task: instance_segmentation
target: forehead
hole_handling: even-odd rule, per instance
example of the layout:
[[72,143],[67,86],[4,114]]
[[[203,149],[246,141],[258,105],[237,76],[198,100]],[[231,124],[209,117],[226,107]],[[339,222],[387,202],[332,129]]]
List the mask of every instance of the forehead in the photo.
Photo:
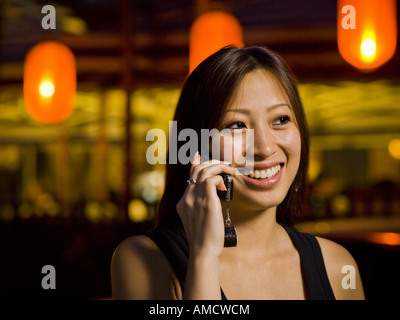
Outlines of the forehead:
[[269,72],[263,69],[257,69],[245,75],[233,96],[230,103],[227,108],[227,111],[230,110],[246,108],[253,108],[277,104],[287,104],[290,106],[289,100],[286,93],[283,89],[276,77]]

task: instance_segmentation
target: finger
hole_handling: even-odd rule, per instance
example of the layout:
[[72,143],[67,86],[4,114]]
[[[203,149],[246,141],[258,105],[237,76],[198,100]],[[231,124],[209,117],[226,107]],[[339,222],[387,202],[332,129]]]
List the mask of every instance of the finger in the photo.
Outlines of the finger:
[[192,164],[190,168],[190,177],[193,177],[193,171],[196,166],[201,164],[201,157],[198,151],[197,151],[194,156],[192,162],[191,162]]
[[[190,170],[190,177],[198,182],[200,173],[204,169],[211,166],[216,165],[221,165],[230,166],[227,173],[231,174],[235,174],[235,170],[232,166],[232,163],[228,161],[222,161],[214,159],[208,160],[204,162],[201,162],[201,157],[199,153],[197,152],[194,157],[193,160]],[[217,171],[211,171],[211,174],[217,174],[222,172],[223,171],[218,172],[218,168]]]
[[227,189],[223,179],[222,176],[217,176],[220,178],[218,184],[216,186],[217,189],[221,191],[227,191]]
[[221,191],[225,191],[227,190],[222,177],[219,175],[215,175],[217,176],[212,176],[205,179],[206,189],[206,193],[210,194],[211,195],[215,195],[215,188],[216,188]]
[[197,181],[199,182],[211,176],[220,175],[218,174],[224,173],[232,175],[234,175],[236,171],[235,168],[229,165],[220,163],[218,164],[212,164],[203,166],[203,165],[196,166],[193,171],[192,176],[195,176]]
[[226,161],[215,159],[211,159],[206,161],[205,161],[201,163],[202,165],[213,164],[224,164],[231,165],[232,163],[228,161]]
[[199,151],[198,153],[198,150],[194,156],[192,163],[192,165],[197,165],[201,163],[201,157]]
[[205,164],[203,165],[212,164],[217,164],[221,163],[228,164],[232,164],[232,162],[215,159],[211,159],[206,161],[201,162],[201,156],[199,152],[197,151],[195,154],[191,163],[192,163],[192,167],[196,166],[195,165]]

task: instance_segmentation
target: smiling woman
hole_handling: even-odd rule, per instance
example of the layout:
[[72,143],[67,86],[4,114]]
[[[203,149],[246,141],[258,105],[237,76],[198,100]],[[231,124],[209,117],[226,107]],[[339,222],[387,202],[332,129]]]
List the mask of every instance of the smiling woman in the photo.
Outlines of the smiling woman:
[[[214,128],[239,132],[254,131],[253,172],[238,174],[236,157],[226,158],[221,153],[225,148],[249,152],[242,139],[225,139],[218,155],[213,149],[209,161],[197,153],[191,163],[168,163],[165,191],[159,208],[156,226],[150,233],[125,239],[114,253],[111,272],[113,296],[120,299],[245,299],[363,299],[363,291],[355,261],[345,249],[333,242],[304,233],[290,227],[296,215],[300,214],[305,195],[308,158],[308,130],[297,88],[288,68],[277,54],[263,47],[231,48],[222,49],[201,63],[189,76],[182,91],[175,115],[178,132],[189,127],[200,137],[201,130]],[[221,174],[232,175],[234,183],[233,196],[230,202],[230,216],[236,228],[239,241],[236,247],[224,247],[223,203],[216,192],[226,190]],[[342,267],[348,265],[355,266],[357,288],[348,290],[342,287]]]

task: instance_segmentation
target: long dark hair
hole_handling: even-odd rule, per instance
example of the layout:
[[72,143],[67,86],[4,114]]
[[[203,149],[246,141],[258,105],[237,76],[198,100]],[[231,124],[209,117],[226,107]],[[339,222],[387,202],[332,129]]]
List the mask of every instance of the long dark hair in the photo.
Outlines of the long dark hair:
[[[263,69],[275,76],[290,100],[299,130],[301,139],[301,157],[298,172],[284,200],[277,208],[277,221],[289,225],[294,224],[294,217],[300,213],[305,196],[308,161],[309,138],[308,129],[302,105],[295,82],[290,70],[278,54],[264,47],[256,47],[238,48],[228,47],[222,49],[205,60],[187,78],[179,99],[174,119],[177,123],[177,133],[186,128],[190,128],[196,131],[198,137],[201,137],[201,129],[209,129],[218,128],[222,116],[232,99],[239,85],[246,74],[257,69]],[[180,223],[180,219],[176,209],[176,204],[183,195],[187,185],[186,181],[189,177],[190,164],[184,165],[178,162],[177,164],[167,164],[165,191],[160,203],[155,226],[161,226],[171,223]],[[177,150],[187,142],[178,140]]]

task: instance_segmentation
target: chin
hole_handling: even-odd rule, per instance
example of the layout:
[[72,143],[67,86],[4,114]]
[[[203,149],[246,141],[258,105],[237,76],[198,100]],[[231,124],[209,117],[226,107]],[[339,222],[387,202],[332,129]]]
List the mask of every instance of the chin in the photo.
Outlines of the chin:
[[245,189],[243,191],[238,188],[239,190],[234,194],[233,201],[238,200],[243,204],[242,206],[248,210],[262,211],[271,208],[276,207],[283,202],[286,196],[288,189],[283,190],[279,190],[257,191]]

